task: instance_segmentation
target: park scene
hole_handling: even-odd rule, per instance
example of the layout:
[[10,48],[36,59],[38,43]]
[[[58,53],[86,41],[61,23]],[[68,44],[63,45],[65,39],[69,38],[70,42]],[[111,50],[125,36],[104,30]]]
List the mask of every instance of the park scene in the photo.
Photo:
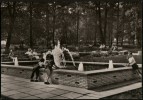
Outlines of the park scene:
[[1,99],[74,99],[142,99],[142,0],[136,0],[127,1],[123,0],[50,0],[32,1],[2,1],[1,4]]

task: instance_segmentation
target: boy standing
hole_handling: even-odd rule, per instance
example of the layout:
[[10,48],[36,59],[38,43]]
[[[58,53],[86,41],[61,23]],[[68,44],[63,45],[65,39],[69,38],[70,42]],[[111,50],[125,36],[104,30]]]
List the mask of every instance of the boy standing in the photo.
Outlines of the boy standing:
[[52,53],[53,52],[49,51],[46,57],[46,60],[45,65],[46,63],[45,67],[46,65],[45,70],[46,74],[44,82],[45,84],[49,84],[53,82],[48,79],[51,79],[53,71],[53,68],[51,68],[55,65],[54,60],[54,58]]

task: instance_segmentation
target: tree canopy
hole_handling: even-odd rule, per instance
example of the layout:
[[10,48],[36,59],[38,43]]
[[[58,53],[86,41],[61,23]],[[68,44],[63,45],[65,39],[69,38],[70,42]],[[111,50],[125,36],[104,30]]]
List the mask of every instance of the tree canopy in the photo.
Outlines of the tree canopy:
[[44,1],[44,0],[37,2],[33,1],[27,2],[26,0],[22,2],[20,1],[1,1],[1,33],[2,37],[7,39],[7,43],[6,47],[9,48],[11,43],[16,43],[17,41],[22,42],[30,46],[39,45],[47,45],[47,47],[52,40],[53,44],[56,40],[60,40],[62,44],[73,44],[78,45],[80,42],[93,43],[95,44],[99,42],[107,45],[111,45],[115,37],[118,42],[116,43],[121,43],[121,46],[124,41],[129,40],[133,42],[136,39],[139,45],[141,44],[142,14],[141,3],[143,3],[139,0],[126,1],[122,0],[65,0],[48,0]]

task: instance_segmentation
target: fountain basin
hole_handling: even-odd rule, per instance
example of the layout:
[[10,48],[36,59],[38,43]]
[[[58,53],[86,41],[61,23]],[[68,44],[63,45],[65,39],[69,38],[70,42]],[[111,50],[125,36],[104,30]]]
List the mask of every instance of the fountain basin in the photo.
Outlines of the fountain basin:
[[[58,84],[69,86],[82,88],[91,89],[92,89],[104,86],[115,84],[122,82],[124,82],[132,80],[137,80],[139,79],[137,74],[133,71],[131,67],[121,67],[123,68],[107,69],[96,70],[88,71],[79,71],[75,70],[59,69],[54,70],[52,78],[53,82],[53,83]],[[30,79],[30,78],[32,71],[32,67],[26,66],[22,66],[6,65],[2,64],[1,67],[1,73],[4,74],[20,77]],[[142,67],[139,67],[140,70],[142,70]]]
[[[55,70],[53,75],[53,79],[55,84],[60,84],[69,86],[82,88],[91,89],[97,88],[109,85],[116,84],[122,82],[124,82],[134,80],[138,81],[139,80],[139,76],[133,71],[131,67],[123,67],[125,68],[108,69],[97,70],[89,71],[83,71],[83,72],[75,70],[65,70],[63,69]],[[142,69],[141,67],[140,70]]]
[[23,78],[30,79],[30,78],[32,71],[32,67],[28,66],[19,66],[9,65],[1,64],[1,74],[5,74],[14,76]]

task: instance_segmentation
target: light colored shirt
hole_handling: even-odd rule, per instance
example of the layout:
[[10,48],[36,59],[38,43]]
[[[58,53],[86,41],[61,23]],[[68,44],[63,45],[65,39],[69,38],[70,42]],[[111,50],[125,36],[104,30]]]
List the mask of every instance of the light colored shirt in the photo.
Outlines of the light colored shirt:
[[103,47],[101,44],[99,48],[102,49]]
[[28,56],[32,55],[32,52],[27,51],[25,54],[30,55]]
[[42,67],[44,64],[44,62],[39,62],[39,66]]
[[39,54],[37,52],[33,52],[33,56],[34,54],[35,56]]
[[136,63],[135,59],[133,58],[135,57],[130,57],[128,60],[130,65],[132,65]]

